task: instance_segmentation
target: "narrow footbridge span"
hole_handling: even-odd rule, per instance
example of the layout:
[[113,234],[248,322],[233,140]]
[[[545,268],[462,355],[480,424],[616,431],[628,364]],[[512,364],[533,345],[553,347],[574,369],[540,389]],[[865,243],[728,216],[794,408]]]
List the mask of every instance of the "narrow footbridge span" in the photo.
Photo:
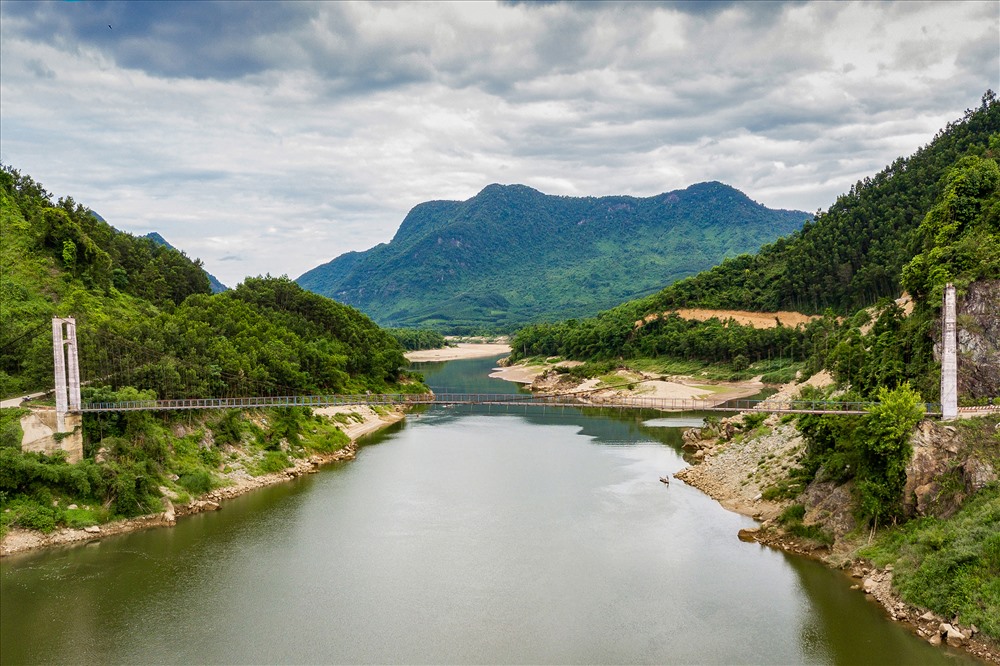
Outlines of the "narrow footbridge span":
[[[134,411],[159,411],[221,409],[250,409],[280,407],[303,407],[316,408],[336,406],[416,406],[423,405],[449,407],[464,405],[475,405],[521,407],[584,407],[626,409],[643,409],[673,412],[688,411],[757,411],[786,414],[808,413],[819,414],[863,414],[876,403],[866,402],[810,401],[765,399],[761,400],[737,399],[721,402],[717,400],[628,397],[597,401],[584,395],[562,394],[427,393],[423,394],[343,394],[296,396],[145,400],[135,401],[82,403],[79,411],[85,413]],[[928,415],[940,414],[940,406],[933,404],[926,405]]]

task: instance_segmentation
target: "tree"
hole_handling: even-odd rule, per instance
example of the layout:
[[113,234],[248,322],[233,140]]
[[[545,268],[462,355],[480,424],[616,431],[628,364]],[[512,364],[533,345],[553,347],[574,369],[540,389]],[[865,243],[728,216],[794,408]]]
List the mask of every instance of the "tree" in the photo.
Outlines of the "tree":
[[915,426],[923,417],[925,410],[918,393],[912,389],[907,382],[892,391],[882,386],[878,392],[878,403],[870,407],[860,429],[860,466],[857,485],[859,514],[863,517],[877,522],[896,518],[901,514],[902,494],[906,479],[906,467],[912,456],[912,446],[910,436]]

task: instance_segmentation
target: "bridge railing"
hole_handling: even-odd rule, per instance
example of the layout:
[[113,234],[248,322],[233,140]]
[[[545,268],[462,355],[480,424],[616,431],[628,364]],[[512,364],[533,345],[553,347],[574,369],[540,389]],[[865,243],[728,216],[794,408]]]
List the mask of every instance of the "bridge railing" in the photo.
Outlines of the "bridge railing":
[[[596,407],[627,409],[646,409],[664,411],[764,411],[774,413],[819,413],[864,414],[876,403],[808,400],[766,399],[737,399],[724,401],[689,398],[623,397],[612,400],[598,400],[586,395],[564,394],[457,393],[423,394],[366,394],[337,394],[302,396],[274,396],[231,398],[176,399],[85,403],[80,407],[83,412],[158,411],[213,409],[246,409],[299,406],[313,408],[336,406],[371,405],[377,406],[402,405],[482,405]],[[940,415],[940,405],[929,403],[924,406],[929,416]]]

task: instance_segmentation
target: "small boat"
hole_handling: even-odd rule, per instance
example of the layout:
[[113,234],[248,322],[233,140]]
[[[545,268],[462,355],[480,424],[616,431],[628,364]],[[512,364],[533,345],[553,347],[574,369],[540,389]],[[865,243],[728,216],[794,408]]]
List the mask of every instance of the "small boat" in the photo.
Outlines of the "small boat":
[[669,485],[669,476],[661,476],[660,479],[661,482],[665,484]]

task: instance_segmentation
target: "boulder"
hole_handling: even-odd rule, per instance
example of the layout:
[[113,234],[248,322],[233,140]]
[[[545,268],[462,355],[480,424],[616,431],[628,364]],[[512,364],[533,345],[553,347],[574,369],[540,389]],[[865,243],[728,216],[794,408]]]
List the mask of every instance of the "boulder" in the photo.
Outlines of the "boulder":
[[962,467],[962,474],[965,485],[966,492],[973,493],[981,489],[998,478],[996,473],[990,463],[973,457],[968,459]]
[[101,527],[94,525],[90,526],[83,527],[84,532],[93,534],[101,532]]
[[862,586],[865,593],[867,594],[871,594],[877,586],[877,582],[873,578],[869,577],[864,579]]
[[686,442],[695,442],[701,439],[701,432],[702,432],[700,428],[689,428],[682,433],[682,439]]

